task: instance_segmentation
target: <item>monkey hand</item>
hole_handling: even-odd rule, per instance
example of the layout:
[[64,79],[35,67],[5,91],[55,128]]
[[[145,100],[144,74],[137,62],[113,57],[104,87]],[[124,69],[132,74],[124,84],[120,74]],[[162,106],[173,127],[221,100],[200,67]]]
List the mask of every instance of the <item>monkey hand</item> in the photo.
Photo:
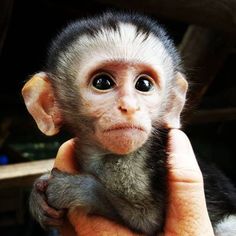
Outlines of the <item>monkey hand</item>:
[[48,181],[48,185],[46,191],[47,200],[49,204],[49,205],[58,210],[67,209],[70,207],[72,199],[71,198],[71,189],[75,187],[73,187],[74,181],[72,181],[70,177],[74,178],[73,177],[73,176],[67,173],[63,172],[56,168],[53,168],[50,179]]
[[43,228],[58,227],[62,225],[64,220],[64,216],[65,212],[62,210],[57,210],[48,205],[45,193],[48,185],[48,181],[50,177],[50,175],[49,174],[45,174],[39,178],[35,181],[33,187],[30,197],[30,209],[31,213],[36,220],[37,221],[38,221]]
[[51,172],[51,177],[48,181],[48,186],[46,192],[47,200],[50,206],[54,207],[56,209],[67,209],[76,207],[85,208],[90,208],[94,205],[93,203],[93,199],[97,199],[96,204],[100,200],[96,198],[96,192],[95,190],[97,186],[100,186],[98,182],[91,176],[87,175],[78,175],[80,174],[75,175],[60,171],[55,167]]

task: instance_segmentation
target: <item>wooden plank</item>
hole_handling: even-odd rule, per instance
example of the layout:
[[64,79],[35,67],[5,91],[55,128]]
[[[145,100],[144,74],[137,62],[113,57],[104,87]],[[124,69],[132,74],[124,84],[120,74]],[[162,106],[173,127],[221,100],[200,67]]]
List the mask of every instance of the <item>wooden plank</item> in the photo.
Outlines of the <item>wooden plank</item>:
[[236,35],[236,0],[199,0],[195,1],[183,0],[155,0],[157,1],[150,0],[140,1],[132,0],[126,1],[128,0],[97,0],[101,3],[105,3],[116,7],[129,9],[138,10],[142,12],[154,14],[160,17],[185,22],[191,24],[195,24],[225,31],[230,33]]
[[187,31],[182,41],[179,49],[182,57],[184,66],[187,72],[187,77],[189,81],[190,85],[190,89],[188,95],[186,112],[184,113],[184,117],[186,118],[191,114],[192,110],[196,108],[210,85],[223,66],[227,57],[235,46],[235,41],[233,38],[229,38],[225,35],[208,29],[197,26],[190,26]]
[[50,171],[53,167],[54,159],[50,159],[48,160],[44,160],[28,162],[27,163],[13,164],[2,166],[0,166],[0,188],[12,187],[21,186],[30,186],[34,180],[35,179],[39,176]]
[[1,0],[0,3],[0,54],[3,47],[4,42],[6,37],[9,24],[10,23],[11,15],[13,7],[14,0]]

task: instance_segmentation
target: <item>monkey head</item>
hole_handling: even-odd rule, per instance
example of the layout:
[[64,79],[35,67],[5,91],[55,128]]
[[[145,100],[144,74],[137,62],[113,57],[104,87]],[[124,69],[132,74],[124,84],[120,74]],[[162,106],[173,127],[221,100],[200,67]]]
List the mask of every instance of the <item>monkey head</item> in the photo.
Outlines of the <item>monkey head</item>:
[[[139,30],[139,24],[134,21],[125,22],[118,18],[115,27],[104,27],[104,23],[92,34],[80,29],[86,22],[78,22],[66,29],[55,41],[50,52],[47,71],[36,74],[27,82],[22,91],[26,106],[36,122],[40,130],[47,135],[53,135],[59,132],[61,126],[65,125],[70,128],[75,135],[80,137],[82,142],[83,138],[104,150],[121,155],[133,152],[145,143],[156,127],[175,128],[180,128],[180,114],[184,106],[187,88],[187,83],[183,75],[178,69],[175,49],[170,49],[171,42],[163,35],[158,37],[156,32],[151,29]],[[79,30],[75,33],[77,25]],[[91,24],[90,31],[94,28]],[[71,34],[72,39],[68,40]],[[61,43],[66,40],[66,44]]]

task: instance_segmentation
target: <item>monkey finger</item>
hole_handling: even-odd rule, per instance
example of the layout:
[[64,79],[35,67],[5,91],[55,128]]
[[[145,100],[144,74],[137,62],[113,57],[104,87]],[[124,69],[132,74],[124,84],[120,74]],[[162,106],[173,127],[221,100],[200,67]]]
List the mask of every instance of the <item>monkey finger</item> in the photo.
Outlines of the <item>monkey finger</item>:
[[49,217],[57,219],[62,218],[65,214],[65,210],[57,210],[54,208],[53,208],[47,203],[46,196],[44,193],[37,193],[37,202],[39,203],[42,214],[43,215],[45,215]]
[[48,180],[43,180],[41,179],[36,182],[35,183],[35,187],[38,192],[45,192],[48,186]]
[[43,202],[42,203],[42,207],[41,205],[44,215],[45,215],[51,218],[58,219],[63,218],[63,217],[65,214],[65,210],[57,210],[48,205],[46,201],[45,201]]

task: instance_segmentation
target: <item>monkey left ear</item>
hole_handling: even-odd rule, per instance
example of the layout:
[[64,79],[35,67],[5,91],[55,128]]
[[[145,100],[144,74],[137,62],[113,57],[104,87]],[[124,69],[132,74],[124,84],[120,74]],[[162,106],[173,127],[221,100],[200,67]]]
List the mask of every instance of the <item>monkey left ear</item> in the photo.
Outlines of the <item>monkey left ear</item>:
[[41,73],[35,74],[24,86],[22,90],[22,94],[27,108],[29,112],[35,120],[39,129],[45,134],[49,136],[53,135],[59,132],[62,121],[61,114],[58,106],[55,100],[54,95],[51,84],[48,78],[46,73],[42,72]]
[[176,78],[176,83],[171,92],[171,98],[169,99],[169,103],[167,109],[164,119],[165,120],[165,124],[167,127],[168,128],[180,128],[181,126],[180,119],[180,115],[183,109],[186,99],[186,95],[188,87],[188,84],[182,73],[178,72],[177,71]]

